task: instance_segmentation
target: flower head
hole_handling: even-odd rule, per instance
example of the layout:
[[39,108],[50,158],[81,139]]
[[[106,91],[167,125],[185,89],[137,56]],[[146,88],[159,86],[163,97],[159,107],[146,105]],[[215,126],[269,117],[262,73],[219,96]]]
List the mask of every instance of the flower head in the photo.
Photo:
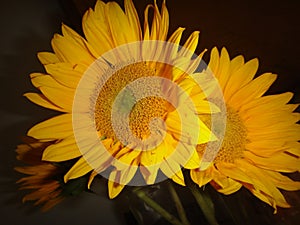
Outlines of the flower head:
[[48,143],[33,142],[32,140],[24,144],[19,145],[17,149],[18,154],[17,159],[24,162],[29,165],[15,168],[16,172],[17,171],[28,176],[22,178],[17,181],[20,185],[20,190],[32,190],[32,193],[26,194],[23,198],[23,202],[30,201],[35,201],[35,205],[42,205],[42,211],[46,211],[53,207],[64,199],[60,182],[58,180],[59,175],[62,175],[61,169],[58,167],[50,163],[46,163],[41,161],[41,157],[43,150],[50,144]]
[[[258,60],[254,59],[245,63],[243,56],[238,56],[231,60],[225,48],[223,48],[220,55],[215,47],[211,53],[210,61],[206,72],[212,72],[216,77],[222,89],[227,110],[226,128],[224,137],[219,150],[216,156],[205,170],[196,169],[191,171],[191,176],[194,182],[201,186],[210,182],[219,192],[226,194],[230,194],[235,192],[243,186],[250,190],[258,198],[274,207],[276,212],[276,206],[285,207],[290,207],[279,190],[282,189],[291,191],[300,189],[300,182],[292,180],[279,172],[287,173],[300,171],[300,148],[299,141],[300,128],[298,122],[300,117],[299,113],[292,112],[299,106],[292,104],[288,104],[294,94],[291,93],[263,96],[275,80],[277,75],[270,73],[266,73],[254,79],[258,66]],[[197,150],[200,157],[204,155],[205,144],[197,146]],[[210,120],[210,116],[203,116],[202,118],[209,127]],[[215,97],[215,101],[220,100]]]
[[[136,10],[131,0],[124,0],[125,13],[116,2],[105,3],[98,0],[94,10],[90,9],[83,17],[84,38],[65,25],[62,26],[62,35],[55,34],[52,43],[54,53],[42,52],[38,56],[47,73],[31,73],[32,82],[42,93],[29,93],[24,95],[35,103],[44,107],[62,112],[63,114],[38,124],[29,130],[28,135],[42,141],[54,141],[44,151],[43,160],[53,162],[62,162],[77,158],[77,161],[64,177],[65,182],[91,173],[89,185],[96,175],[113,166],[113,170],[108,175],[109,196],[113,198],[131,181],[139,169],[145,181],[133,185],[152,184],[158,179],[158,171],[161,170],[166,177],[170,177],[178,183],[184,184],[181,167],[194,168],[200,163],[195,146],[213,139],[210,131],[200,119],[199,114],[215,112],[219,109],[205,99],[205,90],[197,84],[198,75],[197,71],[202,55],[195,57],[194,52],[197,46],[199,32],[195,32],[188,38],[183,46],[179,47],[184,28],[178,28],[167,40],[169,18],[167,8],[164,0],[160,11],[155,1],[145,9],[144,28],[143,33]],[[149,9],[154,11],[151,29],[148,20]],[[195,128],[200,126],[201,130]]]

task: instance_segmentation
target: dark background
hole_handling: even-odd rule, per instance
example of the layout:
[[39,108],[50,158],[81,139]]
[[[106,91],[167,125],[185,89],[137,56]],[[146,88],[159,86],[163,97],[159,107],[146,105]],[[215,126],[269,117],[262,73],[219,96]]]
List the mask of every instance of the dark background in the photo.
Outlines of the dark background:
[[[55,224],[59,225],[69,223],[75,225],[124,224],[124,217],[122,213],[128,209],[120,200],[112,201],[107,199],[106,186],[101,187],[102,196],[96,197],[92,194],[86,193],[78,197],[65,201],[49,212],[43,214],[29,206],[21,205],[21,196],[13,182],[20,176],[13,171],[13,167],[17,164],[15,158],[15,146],[20,143],[20,139],[32,125],[53,115],[53,112],[34,105],[22,97],[23,93],[34,90],[28,76],[31,72],[44,71],[36,56],[37,51],[51,51],[50,42],[53,34],[60,31],[61,21],[81,33],[80,21],[82,15],[87,8],[93,6],[95,0],[15,0],[13,1],[2,1],[0,9],[0,92],[0,149],[1,153],[0,160],[0,225],[16,225]],[[210,49],[214,46],[226,46],[231,56],[243,54],[247,60],[258,56],[260,63],[260,72],[272,72],[280,75],[268,93],[279,93],[287,91],[295,92],[294,102],[300,102],[299,91],[300,74],[299,70],[300,34],[299,1],[289,0],[285,1],[269,0],[260,1],[222,0],[201,1],[191,0],[169,0],[167,3],[170,15],[170,33],[180,26],[186,27],[184,39],[194,30],[201,30],[200,44],[198,48],[198,53],[205,48]],[[280,224],[294,224],[300,213],[299,192],[288,196],[295,207],[289,210],[282,210],[272,219]],[[145,1],[133,0],[141,16],[146,5],[150,0]],[[267,207],[264,209],[270,214],[272,210]],[[234,195],[230,201],[235,201]],[[204,59],[208,59],[209,53]]]

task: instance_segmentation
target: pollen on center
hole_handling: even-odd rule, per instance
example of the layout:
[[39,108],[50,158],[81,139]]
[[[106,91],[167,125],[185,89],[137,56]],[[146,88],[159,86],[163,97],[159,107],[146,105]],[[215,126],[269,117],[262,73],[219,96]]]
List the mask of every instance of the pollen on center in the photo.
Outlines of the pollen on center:
[[[214,163],[221,162],[228,162],[233,163],[235,160],[243,157],[243,154],[247,140],[247,132],[246,128],[241,119],[237,111],[227,106],[226,123],[226,128],[224,136],[222,142],[221,146],[215,158],[214,159]],[[202,144],[197,146],[197,150],[200,154],[204,154],[205,149],[208,144]],[[210,118],[206,117],[208,118],[203,120],[209,124]]]
[[[123,116],[128,112],[128,118],[120,119],[116,125],[118,130],[122,132],[122,140],[130,140],[128,132],[131,132],[133,136],[141,140],[147,139],[151,134],[151,129],[150,125],[152,120],[156,118],[164,119],[167,109],[167,101],[160,97],[161,85],[156,79],[147,79],[147,82],[141,78],[139,82],[133,82],[139,78],[157,76],[155,69],[143,62],[139,62],[128,65],[116,71],[106,82],[100,91],[95,106],[95,121],[97,130],[102,136],[116,140],[118,140],[115,130],[117,128],[112,126],[113,123],[112,118],[112,108],[115,103],[117,97],[123,90],[123,95],[118,100],[118,105],[117,112],[121,118]],[[132,88],[126,88],[130,83],[134,83],[136,87]],[[126,123],[129,123],[130,131],[126,130]],[[145,97],[140,99],[139,96],[142,92]],[[158,93],[154,97],[153,93]]]

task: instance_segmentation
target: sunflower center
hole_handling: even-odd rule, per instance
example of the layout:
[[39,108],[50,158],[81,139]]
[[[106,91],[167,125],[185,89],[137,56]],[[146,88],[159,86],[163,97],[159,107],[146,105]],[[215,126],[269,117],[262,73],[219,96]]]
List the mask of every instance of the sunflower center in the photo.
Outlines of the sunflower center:
[[[120,134],[121,134],[123,142],[130,143],[130,134],[141,140],[147,139],[153,130],[158,129],[158,123],[154,123],[152,119],[159,118],[163,119],[166,112],[166,100],[162,99],[159,94],[161,91],[161,84],[155,79],[150,79],[144,80],[140,78],[156,76],[155,70],[144,63],[138,62],[124,67],[116,71],[106,82],[100,92],[96,101],[95,110],[95,120],[97,131],[104,137],[112,138],[120,141]],[[119,136],[115,133],[119,133]]]
[[[243,152],[245,148],[245,145],[247,141],[247,131],[245,126],[238,113],[234,110],[229,107],[228,106],[227,111],[226,128],[225,133],[221,147],[218,152],[217,155],[214,160],[215,163],[220,162],[234,162],[235,159],[242,158],[243,156]],[[197,150],[201,153],[203,154],[205,150],[206,144],[202,144],[197,146]]]
[[153,131],[158,131],[160,130],[159,123],[156,123],[156,118],[163,118],[166,111],[166,101],[160,98],[161,97],[152,96],[151,97],[147,97],[137,102],[133,108],[133,109],[130,114],[129,123],[131,129],[134,135],[138,138],[142,140],[147,139],[150,135],[152,130]]

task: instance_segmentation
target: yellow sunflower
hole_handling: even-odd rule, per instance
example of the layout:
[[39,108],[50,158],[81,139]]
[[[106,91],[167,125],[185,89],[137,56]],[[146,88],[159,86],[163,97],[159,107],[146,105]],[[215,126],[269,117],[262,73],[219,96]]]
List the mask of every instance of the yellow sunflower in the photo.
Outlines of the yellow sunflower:
[[[201,186],[210,183],[218,191],[224,194],[230,194],[236,192],[243,186],[249,190],[256,196],[263,201],[274,207],[276,213],[276,206],[285,207],[290,207],[279,190],[280,189],[291,191],[300,190],[300,182],[291,180],[290,178],[280,173],[281,172],[287,173],[299,171],[300,167],[300,148],[299,140],[300,128],[298,122],[300,117],[299,113],[292,112],[299,106],[295,104],[288,104],[294,94],[286,93],[274,95],[263,96],[276,79],[276,75],[271,73],[266,73],[253,79],[258,69],[258,60],[254,59],[245,63],[243,56],[238,56],[231,60],[225,48],[222,49],[221,55],[215,47],[211,53],[211,57],[206,72],[212,72],[217,79],[222,89],[227,110],[226,129],[224,138],[216,157],[212,158],[210,162],[204,159],[209,166],[204,170],[196,169],[191,171],[191,176],[194,182]],[[206,145],[204,144],[196,146],[200,157],[204,157]],[[209,125],[210,119],[207,115],[201,118]],[[216,97],[214,101],[219,101]],[[214,99],[213,94],[210,98]]]
[[42,211],[47,211],[60,202],[64,199],[61,186],[58,180],[56,180],[57,176],[62,174],[60,169],[56,166],[46,162],[42,162],[41,159],[43,150],[50,144],[48,143],[42,143],[34,141],[28,141],[24,144],[19,145],[17,149],[17,159],[28,164],[28,166],[16,167],[15,170],[28,176],[22,178],[17,181],[20,185],[20,190],[32,190],[32,192],[27,194],[23,197],[23,202],[30,201],[35,201],[35,205],[42,205]]
[[[143,33],[136,10],[131,0],[124,0],[125,11],[115,2],[106,3],[97,0],[94,10],[87,11],[83,18],[82,25],[85,39],[65,25],[62,25],[62,35],[56,34],[51,42],[54,53],[42,52],[37,55],[47,73],[31,73],[32,84],[42,92],[24,94],[27,98],[38,105],[65,113],[33,126],[27,134],[41,141],[54,141],[44,151],[43,160],[53,162],[62,162],[77,158],[78,160],[65,176],[65,182],[86,175],[91,171],[89,185],[96,175],[113,166],[113,170],[108,175],[109,196],[113,199],[131,181],[138,170],[142,174],[145,184],[153,184],[158,178],[158,170],[178,183],[183,184],[183,176],[180,167],[193,168],[198,166],[200,161],[195,146],[214,139],[210,131],[199,118],[198,114],[217,112],[219,108],[205,100],[205,90],[194,77],[198,76],[197,69],[200,63],[202,54],[195,58],[194,52],[197,46],[199,32],[195,32],[188,38],[183,46],[179,47],[184,28],[178,28],[167,40],[169,18],[167,8],[164,0],[160,11],[155,1],[145,9],[144,26]],[[148,20],[149,9],[154,11],[151,29]],[[139,182],[132,185],[143,185]]]

